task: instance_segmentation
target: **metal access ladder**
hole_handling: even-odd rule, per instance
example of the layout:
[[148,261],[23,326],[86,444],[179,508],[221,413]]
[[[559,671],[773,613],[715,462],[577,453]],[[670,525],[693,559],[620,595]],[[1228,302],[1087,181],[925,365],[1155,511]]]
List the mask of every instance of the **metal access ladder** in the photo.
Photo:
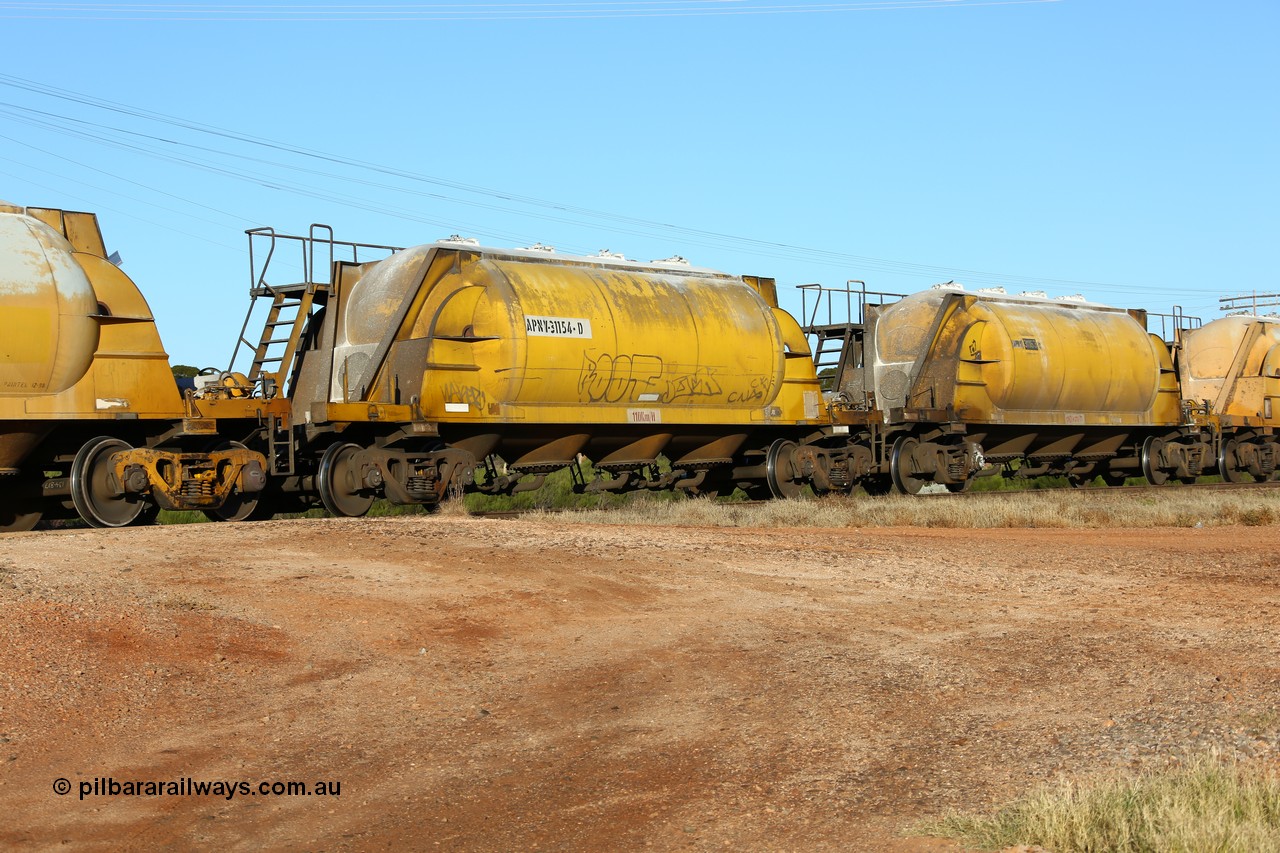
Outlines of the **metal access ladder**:
[[[251,273],[250,302],[227,372],[232,377],[243,352],[252,351],[252,359],[244,375],[248,382],[245,393],[268,400],[286,392],[298,352],[313,316],[326,302],[331,287],[335,256],[339,251],[354,264],[379,259],[399,251],[398,247],[335,241],[331,226],[312,224],[306,237],[280,234],[268,227],[248,230]],[[268,454],[273,474],[291,474],[296,471],[290,419],[271,414],[268,426]],[[300,260],[301,279],[282,284],[268,282],[268,271],[274,268],[278,272],[280,268],[296,270]],[[257,340],[248,333],[260,300],[270,300]],[[281,260],[276,251],[285,245],[300,250],[292,259]]]
[[329,285],[315,282],[304,282],[296,284],[277,286],[266,286],[253,292],[253,299],[270,296],[271,300],[260,338],[254,348],[254,356],[246,376],[254,384],[263,383],[264,396],[273,396],[281,390],[285,373],[291,365],[306,324],[313,312],[317,291],[327,291]]
[[[818,372],[823,391],[830,391],[839,372],[844,356],[855,336],[855,332],[860,331],[861,327],[850,324],[807,326],[805,332],[813,337],[815,343],[812,348],[815,371]],[[823,376],[823,369],[833,369],[833,373]]]
[[[299,343],[317,303],[316,295],[328,291],[333,252],[333,235],[330,226],[312,224],[307,238],[279,235],[271,228],[248,229],[252,281],[250,289],[250,302],[242,329],[228,368],[229,374],[234,372],[238,360],[245,348],[254,354],[245,374],[256,396],[271,398],[283,392]],[[296,243],[300,248],[302,281],[286,284],[270,284],[266,277],[279,246],[287,241]],[[271,300],[260,333],[256,341],[247,336],[259,299]],[[327,263],[317,265],[317,247],[327,251]],[[260,262],[258,247],[263,240],[267,242],[266,251]]]

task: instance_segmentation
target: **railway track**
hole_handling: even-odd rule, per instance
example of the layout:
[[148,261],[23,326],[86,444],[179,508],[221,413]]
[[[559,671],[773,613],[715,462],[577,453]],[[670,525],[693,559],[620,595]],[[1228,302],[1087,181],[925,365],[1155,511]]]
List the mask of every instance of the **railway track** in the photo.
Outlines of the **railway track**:
[[[1143,485],[1108,487],[1088,487],[1084,489],[1073,489],[1069,487],[1011,490],[970,491],[960,493],[942,492],[933,492],[917,495],[912,499],[972,499],[979,500],[996,497],[1025,496],[1033,500],[1045,496],[1058,494],[1087,492],[1091,494],[1124,494],[1149,493],[1154,494],[1175,493],[1191,489],[1208,491],[1243,492],[1280,489],[1280,480],[1252,484],[1218,483],[1208,483],[1155,486]],[[541,508],[537,509],[491,511],[471,513],[472,517],[498,519],[517,519],[533,513],[568,513],[598,511],[594,509],[570,508]],[[763,506],[775,502],[770,500],[737,501],[733,506]],[[815,500],[811,496],[797,500]]]
[[969,491],[960,493],[942,492],[923,494],[918,497],[937,498],[977,498],[996,495],[1042,495],[1066,492],[1079,492],[1116,494],[1148,492],[1158,494],[1168,490],[1183,490],[1187,489],[1221,491],[1244,491],[1280,488],[1280,481],[1267,481],[1259,483],[1243,484],[1221,482],[1213,483],[1182,484],[1157,486],[1147,485],[1088,487],[1077,489],[1069,487],[1013,490]]

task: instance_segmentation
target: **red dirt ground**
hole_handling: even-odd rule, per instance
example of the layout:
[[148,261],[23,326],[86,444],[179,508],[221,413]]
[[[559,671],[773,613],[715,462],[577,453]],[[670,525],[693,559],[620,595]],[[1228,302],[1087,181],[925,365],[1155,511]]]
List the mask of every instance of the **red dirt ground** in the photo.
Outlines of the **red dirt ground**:
[[[1152,765],[1212,748],[1273,762],[1280,753],[1280,531],[1273,527],[1134,531],[726,529],[600,526],[439,516],[44,532],[0,537],[0,807],[0,846],[17,848],[300,850],[446,849],[955,850],[949,843],[910,836],[914,822],[950,808],[985,809],[1049,778]],[[126,781],[341,782],[340,796],[78,796],[96,778]],[[59,777],[72,785],[65,797],[52,790]]]

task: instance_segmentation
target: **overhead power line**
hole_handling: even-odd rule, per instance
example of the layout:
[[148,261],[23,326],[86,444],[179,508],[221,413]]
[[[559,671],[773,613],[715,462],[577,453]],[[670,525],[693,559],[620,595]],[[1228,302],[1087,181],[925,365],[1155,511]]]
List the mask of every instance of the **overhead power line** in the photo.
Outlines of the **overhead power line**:
[[196,22],[219,21],[324,21],[347,22],[546,20],[820,14],[1046,4],[1060,0],[858,0],[854,2],[800,3],[786,4],[756,0],[593,0],[577,2],[549,2],[472,4],[442,3],[368,4],[252,4],[162,3],[0,2],[0,17],[81,20],[182,21]]
[[[634,217],[518,194],[356,159],[255,136],[62,89],[0,73],[0,85],[104,111],[121,116],[328,165],[326,170],[185,141],[153,132],[133,130],[14,104],[0,103],[0,115],[47,130],[294,194],[451,229],[468,228],[478,234],[521,242],[532,242],[528,235],[503,234],[476,224],[425,216],[419,211],[372,203],[365,194],[345,194],[334,188],[334,181],[610,232],[665,238],[759,256],[784,258],[856,270],[865,270],[932,279],[962,278],[974,284],[1015,284],[1020,286],[1107,289],[1117,291],[1147,291],[1145,286],[1008,274],[872,257],[739,236]],[[287,178],[285,173],[323,178],[322,187]],[[358,176],[370,173],[396,178],[398,183],[390,184]],[[356,176],[331,171],[334,166],[356,170]],[[587,252],[597,247],[576,247]]]

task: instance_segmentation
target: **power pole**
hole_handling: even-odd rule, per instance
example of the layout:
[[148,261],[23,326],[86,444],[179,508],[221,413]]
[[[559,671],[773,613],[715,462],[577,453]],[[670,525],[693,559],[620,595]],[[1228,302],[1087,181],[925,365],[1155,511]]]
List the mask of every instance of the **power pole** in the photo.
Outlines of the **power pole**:
[[1248,294],[1224,297],[1219,298],[1220,310],[1225,314],[1251,314],[1257,317],[1260,313],[1260,309],[1270,308],[1275,309],[1280,308],[1280,293],[1260,293],[1255,290]]

